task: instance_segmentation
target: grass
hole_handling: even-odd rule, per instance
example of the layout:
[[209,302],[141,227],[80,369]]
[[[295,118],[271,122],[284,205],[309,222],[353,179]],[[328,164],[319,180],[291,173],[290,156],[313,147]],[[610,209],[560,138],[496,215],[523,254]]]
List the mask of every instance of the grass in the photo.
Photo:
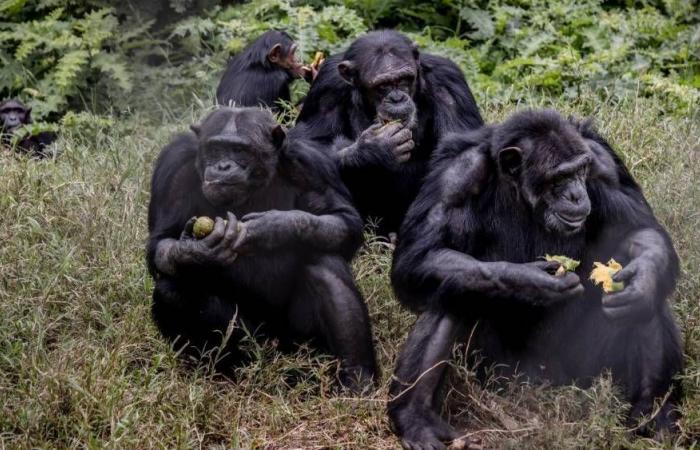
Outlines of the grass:
[[[270,345],[250,344],[254,362],[239,371],[235,382],[213,375],[205,368],[185,365],[158,334],[150,319],[151,282],[144,259],[149,178],[154,158],[173,132],[183,130],[203,112],[195,108],[180,114],[164,113],[162,126],[137,115],[64,133],[58,144],[61,154],[56,160],[35,161],[3,151],[0,158],[0,448],[396,448],[399,444],[390,431],[385,414],[387,387],[397,352],[414,318],[395,302],[387,279],[392,255],[386,247],[370,240],[354,263],[357,280],[370,308],[378,356],[383,372],[378,389],[365,398],[350,398],[334,390],[335,361],[304,348],[293,354],[280,354]],[[450,420],[494,448],[633,448],[691,446],[700,435],[700,273],[700,127],[698,118],[666,116],[653,100],[631,99],[617,104],[585,102],[566,104],[549,99],[527,99],[529,106],[554,106],[567,113],[594,116],[603,134],[614,144],[644,188],[647,198],[671,233],[682,260],[682,275],[672,302],[685,336],[686,369],[682,375],[685,390],[681,436],[664,443],[635,439],[620,422],[626,407],[605,375],[591,389],[534,387],[516,380],[499,389],[473,382],[473,374],[461,364],[463,349],[457,348],[447,410]],[[499,120],[515,109],[511,106],[485,103],[484,112],[488,120]]]

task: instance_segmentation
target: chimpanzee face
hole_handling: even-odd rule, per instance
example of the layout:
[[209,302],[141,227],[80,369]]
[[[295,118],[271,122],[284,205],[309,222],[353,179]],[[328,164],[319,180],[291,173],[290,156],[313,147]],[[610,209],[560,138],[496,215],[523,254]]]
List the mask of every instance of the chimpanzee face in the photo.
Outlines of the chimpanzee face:
[[591,205],[586,185],[592,160],[592,156],[580,136],[570,133],[556,135],[550,133],[545,135],[521,140],[514,145],[501,150],[498,155],[499,167],[502,173],[516,182],[524,200],[538,219],[549,232],[564,235],[572,235],[583,230],[586,220],[591,211]]
[[192,127],[200,138],[200,145],[197,157],[197,166],[202,182],[202,192],[209,202],[218,206],[238,206],[246,203],[255,192],[268,186],[276,173],[279,151],[285,141],[285,133],[282,127],[276,123],[269,112],[256,109],[256,114],[241,115],[239,110],[235,111],[228,108],[224,108],[213,113],[198,127]]
[[285,70],[294,77],[298,78],[302,77],[304,73],[302,61],[298,59],[296,55],[297,45],[290,41],[284,44],[278,43],[271,48],[268,54],[268,58],[271,63]]
[[345,80],[360,90],[366,100],[376,111],[377,117],[383,122],[400,120],[410,128],[416,125],[416,105],[414,100],[419,82],[419,52],[414,43],[402,36],[386,32],[375,32],[357,40],[345,55],[350,58],[338,64],[338,70]]
[[32,109],[27,107],[20,102],[15,100],[6,100],[0,104],[0,128],[7,133],[11,132],[25,124],[31,123],[30,113]]

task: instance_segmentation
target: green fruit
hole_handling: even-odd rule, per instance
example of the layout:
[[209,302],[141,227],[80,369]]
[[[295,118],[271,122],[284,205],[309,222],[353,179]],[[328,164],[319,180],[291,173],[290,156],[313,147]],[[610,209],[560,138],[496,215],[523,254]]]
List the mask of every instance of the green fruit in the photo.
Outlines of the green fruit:
[[213,231],[215,223],[214,220],[206,216],[199,216],[196,220],[193,226],[193,234],[197,239],[201,239],[207,236]]

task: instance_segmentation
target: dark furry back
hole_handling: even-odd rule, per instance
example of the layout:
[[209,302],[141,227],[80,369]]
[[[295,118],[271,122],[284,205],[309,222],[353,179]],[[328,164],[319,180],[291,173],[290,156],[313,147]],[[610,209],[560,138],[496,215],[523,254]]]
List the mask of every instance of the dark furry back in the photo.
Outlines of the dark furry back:
[[282,44],[282,54],[287,54],[291,48],[292,40],[286,33],[274,30],[270,30],[262,35],[230,60],[217,89],[217,102],[222,105],[233,103],[237,106],[262,106],[274,107],[278,100],[290,101],[289,83],[294,79],[287,71],[271,64],[268,58],[268,52],[277,43]]

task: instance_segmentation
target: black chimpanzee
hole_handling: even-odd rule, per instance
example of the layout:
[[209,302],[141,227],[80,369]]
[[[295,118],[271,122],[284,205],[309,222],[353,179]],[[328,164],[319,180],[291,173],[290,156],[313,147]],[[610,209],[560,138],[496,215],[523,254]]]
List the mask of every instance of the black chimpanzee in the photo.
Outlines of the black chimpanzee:
[[233,103],[237,106],[266,106],[277,111],[277,100],[290,101],[290,92],[289,85],[296,78],[304,77],[310,82],[315,69],[304,65],[297,58],[295,53],[297,46],[288,34],[282,31],[270,30],[263,34],[230,60],[217,89],[217,102],[222,105],[229,105]]
[[317,142],[323,149],[330,148],[339,162],[342,179],[353,195],[354,202],[363,218],[373,217],[381,219],[377,232],[383,235],[397,231],[405,212],[417,193],[426,171],[429,159],[438,142],[446,133],[477,128],[483,124],[478,108],[462,73],[454,63],[442,57],[421,53],[410,39],[396,31],[379,31],[369,33],[353,42],[345,52],[328,58],[322,66],[306,98],[295,128],[290,133]]
[[[444,374],[443,360],[449,359],[454,342],[471,334],[469,351],[476,350],[484,358],[480,370],[498,364],[498,373],[507,375],[519,370],[533,380],[547,380],[558,385],[576,381],[583,385],[608,368],[631,402],[630,421],[652,412],[655,399],[664,402],[653,424],[656,431],[674,429],[679,391],[671,379],[683,368],[680,335],[666,300],[673,291],[679,270],[677,256],[667,232],[658,222],[634,179],[607,142],[584,122],[568,121],[552,111],[518,113],[504,123],[448,138],[438,150],[432,170],[402,226],[392,272],[392,282],[401,303],[421,314],[398,359],[389,411],[395,430],[408,449],[439,449],[458,434],[439,417],[440,401],[437,391]],[[625,267],[613,277],[626,285],[622,291],[605,295],[587,279],[595,261],[606,262],[612,257]],[[581,261],[576,273],[554,274],[559,265],[541,260],[546,254],[567,256]]]
[[[148,264],[156,283],[153,298],[153,318],[164,336],[195,353],[219,345],[232,319],[239,327],[225,346],[225,364],[234,363],[242,356],[237,345],[245,330],[278,340],[283,349],[300,340],[311,339],[337,356],[341,363],[340,382],[352,388],[363,387],[374,376],[376,368],[367,308],[354,283],[349,262],[361,243],[361,219],[349,202],[349,195],[338,179],[334,162],[320,152],[288,141],[283,130],[268,111],[255,108],[221,108],[208,115],[200,126],[192,126],[192,132],[180,136],[162,150],[154,169],[149,214]],[[192,238],[192,216],[216,217],[213,233],[202,239]]]
[[[12,146],[13,135],[24,125],[32,123],[31,114],[31,107],[26,106],[20,101],[16,99],[8,99],[0,102],[0,133],[1,137],[0,142],[5,146]],[[44,131],[35,135],[30,135],[21,139],[16,147],[19,151],[30,152],[36,156],[41,157],[46,156],[46,147],[56,140],[56,133]]]

